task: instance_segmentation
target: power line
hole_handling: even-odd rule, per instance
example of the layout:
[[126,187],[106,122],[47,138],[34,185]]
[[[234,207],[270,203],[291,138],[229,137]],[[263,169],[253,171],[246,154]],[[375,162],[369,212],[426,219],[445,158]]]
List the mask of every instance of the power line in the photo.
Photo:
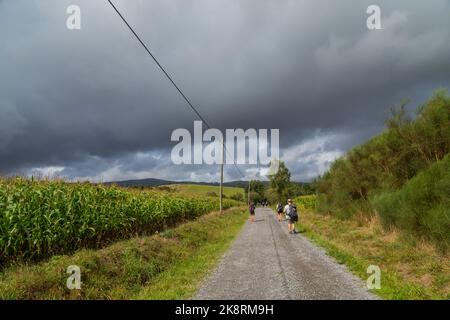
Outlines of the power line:
[[[170,76],[145,44],[120,12],[112,2],[111,0],[107,0],[112,7],[119,16],[127,26],[146,51],[165,75],[180,94],[194,112],[199,118],[205,124],[208,129],[212,127],[208,123],[204,118],[194,106]],[[245,178],[245,175],[241,171],[233,159],[233,163],[240,175]],[[228,154],[230,154],[225,145],[222,139],[223,147]]]
[[156,58],[151,52],[146,45],[130,25],[120,12],[111,1],[112,0],[108,0],[108,1],[113,8],[127,26],[137,39],[147,52],[152,58],[157,65],[169,80],[181,95],[190,107],[196,114],[205,124],[208,128],[210,128],[209,124],[207,122],[180,89],[169,74],[166,71]]

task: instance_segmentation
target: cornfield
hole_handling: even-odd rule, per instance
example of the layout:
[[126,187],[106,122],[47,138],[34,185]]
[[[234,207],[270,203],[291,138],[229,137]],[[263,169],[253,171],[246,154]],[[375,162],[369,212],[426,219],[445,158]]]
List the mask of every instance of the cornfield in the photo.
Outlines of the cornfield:
[[298,208],[298,209],[303,210],[311,210],[315,209],[316,203],[316,195],[306,195],[304,196],[300,196],[294,199],[294,202]]
[[[127,238],[137,234],[152,233],[181,221],[194,218],[219,208],[218,200],[206,197],[191,197],[153,192],[129,192],[114,186],[92,185],[88,183],[68,183],[60,181],[37,181],[21,178],[0,181],[0,265],[13,261],[36,260],[53,255],[69,253],[84,247],[97,248],[113,240]],[[224,208],[228,208],[239,203],[224,198]]]

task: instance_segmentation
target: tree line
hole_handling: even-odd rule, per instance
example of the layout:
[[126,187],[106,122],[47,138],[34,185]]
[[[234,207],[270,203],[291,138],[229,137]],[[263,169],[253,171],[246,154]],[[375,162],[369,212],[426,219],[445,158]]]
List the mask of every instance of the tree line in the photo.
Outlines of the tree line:
[[[286,202],[287,199],[299,196],[313,194],[314,192],[314,188],[312,184],[307,182],[297,182],[291,181],[291,174],[284,162],[280,161],[278,173],[268,176],[269,181],[252,180],[249,182],[250,186],[250,200],[256,203],[260,203],[266,201],[270,204],[274,204],[278,202]],[[245,196],[248,200],[248,193],[249,189],[247,184],[245,188]]]

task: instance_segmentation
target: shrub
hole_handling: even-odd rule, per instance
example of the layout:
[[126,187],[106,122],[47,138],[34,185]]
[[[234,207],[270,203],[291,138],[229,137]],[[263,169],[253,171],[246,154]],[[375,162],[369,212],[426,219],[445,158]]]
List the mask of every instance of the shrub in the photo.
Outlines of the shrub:
[[243,201],[244,199],[244,197],[242,193],[236,193],[232,195],[231,194],[230,199],[237,201]]
[[[403,107],[394,112],[387,122],[387,130],[380,135],[373,138],[366,143],[352,149],[343,157],[335,161],[327,172],[314,183],[320,195],[318,209],[324,208],[338,215],[350,217],[357,212],[365,212],[369,215],[373,214],[369,201],[370,197],[399,189],[412,178],[435,162],[440,160],[450,152],[450,98],[444,91],[439,91],[423,106],[418,109],[416,120],[409,120]],[[398,219],[393,214],[383,216],[385,221]]]
[[394,226],[417,236],[429,239],[433,241],[440,247],[446,249],[450,244],[450,153],[442,160],[435,163],[426,170],[420,173],[409,181],[400,190],[393,192],[386,192],[374,197],[372,202],[378,213],[384,226],[388,228]]
[[216,197],[217,199],[218,195],[216,192],[212,191],[208,191],[207,193],[206,191],[206,196],[211,197]]

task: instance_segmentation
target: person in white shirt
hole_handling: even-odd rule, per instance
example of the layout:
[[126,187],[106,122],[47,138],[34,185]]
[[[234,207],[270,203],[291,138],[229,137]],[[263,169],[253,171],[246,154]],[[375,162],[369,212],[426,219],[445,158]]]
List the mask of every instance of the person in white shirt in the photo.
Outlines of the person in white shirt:
[[290,234],[294,234],[296,233],[295,228],[295,222],[299,221],[298,220],[298,217],[296,207],[291,199],[288,199],[288,203],[287,204],[284,208],[284,210],[283,212],[287,215],[288,219],[288,231]]

